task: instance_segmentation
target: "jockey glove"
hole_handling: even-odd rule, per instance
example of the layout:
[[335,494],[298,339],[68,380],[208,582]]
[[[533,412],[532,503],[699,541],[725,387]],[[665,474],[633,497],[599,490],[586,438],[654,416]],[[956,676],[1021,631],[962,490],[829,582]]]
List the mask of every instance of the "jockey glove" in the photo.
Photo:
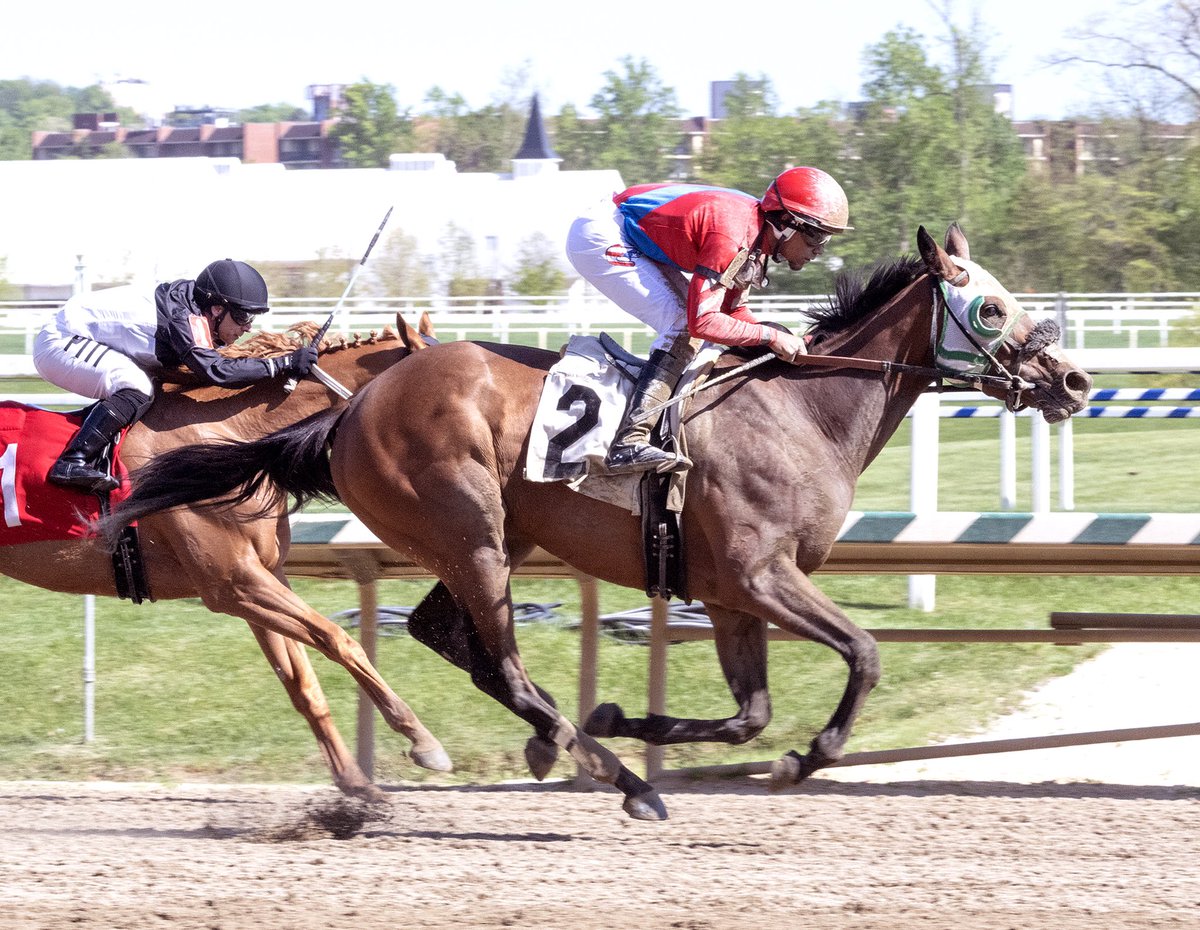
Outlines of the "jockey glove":
[[308,345],[300,348],[284,357],[283,370],[301,377],[307,375],[313,366],[317,364],[318,352],[314,346]]

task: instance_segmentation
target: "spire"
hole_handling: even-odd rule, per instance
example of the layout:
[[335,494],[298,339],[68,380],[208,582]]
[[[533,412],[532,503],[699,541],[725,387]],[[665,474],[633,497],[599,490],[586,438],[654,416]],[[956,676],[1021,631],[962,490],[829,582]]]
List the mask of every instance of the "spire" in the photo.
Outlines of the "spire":
[[538,97],[536,93],[532,97],[529,117],[523,142],[513,160],[560,160],[551,148],[540,111]]

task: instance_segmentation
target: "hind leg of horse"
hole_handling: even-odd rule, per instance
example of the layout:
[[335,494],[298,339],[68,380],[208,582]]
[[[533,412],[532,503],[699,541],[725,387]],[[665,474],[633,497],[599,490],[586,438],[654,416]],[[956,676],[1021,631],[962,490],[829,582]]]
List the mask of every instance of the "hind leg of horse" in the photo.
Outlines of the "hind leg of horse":
[[227,582],[218,584],[207,583],[197,586],[208,609],[239,617],[256,627],[279,634],[315,649],[327,658],[343,666],[366,692],[390,727],[408,737],[412,744],[410,756],[417,765],[437,771],[449,771],[452,767],[444,749],[408,706],[387,684],[368,660],[360,645],[342,629],[315,611],[294,594],[283,579],[277,577],[256,559],[242,558],[227,566]]
[[324,694],[304,648],[294,641],[275,633],[250,624],[250,628],[272,668],[284,686],[295,709],[306,719],[316,738],[319,748],[331,771],[335,785],[345,794],[370,800],[385,798],[384,793],[368,779],[347,747],[334,723]]
[[[454,597],[440,580],[408,617],[407,630],[414,639],[436,652],[448,661],[469,673],[476,686],[515,713],[516,709],[511,702],[511,693],[502,685],[503,677],[497,665],[483,647],[475,624],[467,611]],[[524,754],[531,773],[539,782],[547,776],[557,761],[559,749],[546,731],[529,737]],[[538,687],[539,695],[552,706],[556,706],[553,697]]]
[[662,820],[667,818],[665,807],[653,787],[624,766],[616,755],[574,725],[554,706],[542,697],[544,693],[531,681],[520,659],[513,627],[511,594],[509,586],[510,563],[503,548],[489,549],[482,547],[473,550],[470,560],[454,559],[449,561],[457,571],[446,573],[446,584],[475,620],[481,648],[490,656],[491,662],[472,665],[473,676],[487,676],[486,686],[476,683],[486,694],[500,688],[507,696],[501,702],[564,750],[597,781],[612,784],[626,796],[622,808],[634,819]]
[[600,704],[583,725],[586,732],[597,737],[631,737],[656,745],[704,741],[742,744],[758,735],[770,721],[771,709],[767,682],[766,621],[742,612],[712,605],[706,608],[713,621],[718,660],[739,710],[735,715],[721,719],[686,719],[654,714],[641,718],[627,718],[619,706],[611,703]]

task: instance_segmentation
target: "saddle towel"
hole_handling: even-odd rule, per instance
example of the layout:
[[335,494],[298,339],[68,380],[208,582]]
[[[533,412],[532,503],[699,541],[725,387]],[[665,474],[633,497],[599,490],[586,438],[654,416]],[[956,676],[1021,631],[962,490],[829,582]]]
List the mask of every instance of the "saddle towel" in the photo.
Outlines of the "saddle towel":
[[[611,354],[596,336],[572,335],[563,354],[547,375],[531,430],[524,477],[537,482],[564,481],[575,491],[624,507],[634,514],[642,512],[638,486],[643,476],[637,473],[616,476],[604,474],[603,461],[624,415],[628,398],[633,389],[635,373],[629,373],[627,363]],[[676,394],[686,391],[711,365],[722,349],[705,343],[681,378]],[[672,435],[679,435],[682,401],[664,409],[665,422]]]
[[[78,429],[83,419],[82,414],[57,412],[8,401],[0,403],[0,501],[3,507],[3,518],[0,522],[0,546],[92,536],[87,524],[100,514],[97,496],[47,483],[46,477],[51,467]],[[117,459],[113,472],[121,480],[121,487],[112,492],[110,500],[114,504],[128,496],[129,490],[126,471]]]

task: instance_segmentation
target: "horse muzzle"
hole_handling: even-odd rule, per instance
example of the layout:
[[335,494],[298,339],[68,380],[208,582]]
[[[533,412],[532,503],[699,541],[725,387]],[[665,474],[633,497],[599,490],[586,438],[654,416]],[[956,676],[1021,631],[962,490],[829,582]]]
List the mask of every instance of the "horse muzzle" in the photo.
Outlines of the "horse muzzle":
[[1087,372],[1072,365],[1065,366],[1055,364],[1053,372],[1046,372],[1050,377],[1031,378],[1032,387],[1020,393],[1022,404],[1039,410],[1047,422],[1052,424],[1064,421],[1085,408],[1092,386],[1092,378]]

